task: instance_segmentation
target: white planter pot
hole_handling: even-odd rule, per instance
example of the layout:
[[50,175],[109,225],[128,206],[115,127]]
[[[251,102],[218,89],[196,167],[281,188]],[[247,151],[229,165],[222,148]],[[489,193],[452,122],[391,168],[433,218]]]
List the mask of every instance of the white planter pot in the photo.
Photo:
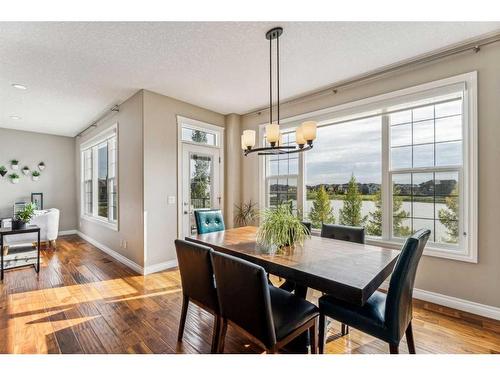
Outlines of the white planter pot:
[[45,165],[38,165],[39,170],[42,171],[45,169]]
[[38,181],[39,180],[39,176],[32,176],[33,181]]
[[14,185],[15,184],[19,183],[19,178],[13,178],[15,179],[11,179],[11,181]]
[[14,170],[18,170],[19,169],[19,165],[11,164],[11,169]]
[[23,169],[22,171],[24,175],[28,175],[30,173],[29,169],[27,170]]

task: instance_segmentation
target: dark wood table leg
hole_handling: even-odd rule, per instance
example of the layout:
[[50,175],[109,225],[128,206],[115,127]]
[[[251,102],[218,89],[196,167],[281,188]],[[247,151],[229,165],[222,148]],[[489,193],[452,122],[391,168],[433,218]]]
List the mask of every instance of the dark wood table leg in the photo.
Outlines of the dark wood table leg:
[[37,265],[36,272],[39,273],[40,269],[40,228],[37,233],[38,237],[37,238]]

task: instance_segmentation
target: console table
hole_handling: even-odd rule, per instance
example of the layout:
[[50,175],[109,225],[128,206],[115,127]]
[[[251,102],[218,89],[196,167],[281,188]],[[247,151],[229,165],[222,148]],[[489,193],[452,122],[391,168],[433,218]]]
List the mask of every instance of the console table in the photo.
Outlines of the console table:
[[[1,256],[0,265],[1,268],[0,273],[0,280],[3,280],[4,276],[4,270],[28,266],[28,265],[32,265],[35,267],[35,271],[38,273],[40,269],[40,227],[33,225],[29,225],[22,229],[0,228],[0,252]],[[15,255],[11,266],[5,267],[6,260],[4,254],[4,236],[12,235],[25,234],[28,233],[37,233],[36,266],[35,263],[28,262],[29,258],[29,254],[33,252],[32,247],[23,247],[18,249],[12,250],[12,254],[6,255],[11,257]],[[24,253],[26,256],[22,257]]]

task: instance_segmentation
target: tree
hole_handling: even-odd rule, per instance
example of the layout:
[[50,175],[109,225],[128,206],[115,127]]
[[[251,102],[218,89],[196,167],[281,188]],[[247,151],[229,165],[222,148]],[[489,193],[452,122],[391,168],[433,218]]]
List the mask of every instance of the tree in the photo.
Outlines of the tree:
[[[399,192],[396,187],[394,187],[393,206],[393,221],[394,235],[402,237],[406,237],[410,235],[411,231],[409,227],[403,225],[403,220],[409,216],[409,213],[402,208],[403,204],[403,199],[397,195]],[[375,205],[375,211],[369,213],[368,223],[366,227],[368,235],[378,236],[382,236],[382,197],[380,189],[375,195],[374,199]]]
[[333,214],[333,210],[330,204],[330,198],[324,187],[325,186],[321,186],[315,194],[312,208],[309,215],[309,219],[310,219],[314,228],[320,228],[324,224],[335,223],[335,219]]
[[439,210],[438,215],[440,221],[446,227],[448,236],[447,242],[456,243],[458,240],[459,233],[458,232],[458,200],[456,196],[458,192],[455,187],[451,193],[452,196],[446,197],[445,201],[446,207]]
[[362,217],[361,211],[362,205],[362,198],[359,192],[355,177],[352,175],[348,185],[347,191],[344,198],[343,207],[339,213],[339,218],[340,224],[344,225],[355,226],[363,226],[365,221],[366,221],[367,217]]
[[[191,181],[191,197],[194,208],[206,208],[207,202],[209,208],[211,203],[207,201],[210,197],[209,193],[210,177],[210,161],[207,157],[201,156],[196,156],[194,166],[194,172]],[[206,143],[207,141],[206,133],[201,131],[194,130],[191,138],[194,142],[201,143]]]

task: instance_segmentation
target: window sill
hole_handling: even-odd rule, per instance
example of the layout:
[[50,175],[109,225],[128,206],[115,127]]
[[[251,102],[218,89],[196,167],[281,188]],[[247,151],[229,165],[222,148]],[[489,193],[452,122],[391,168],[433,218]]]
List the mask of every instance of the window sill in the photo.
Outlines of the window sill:
[[86,215],[82,215],[81,218],[82,219],[92,223],[96,223],[102,226],[112,230],[114,231],[118,231],[118,222],[113,223],[108,221],[107,220],[92,216]]
[[[429,246],[426,246],[423,255],[426,256],[434,257],[459,261],[473,263],[478,263],[477,255],[472,252],[466,252],[462,250],[446,250],[446,249]],[[396,250],[400,250],[404,242],[391,241],[368,237],[366,240],[366,244],[371,245],[384,247]],[[312,231],[312,235],[320,236],[320,231],[313,229]]]

